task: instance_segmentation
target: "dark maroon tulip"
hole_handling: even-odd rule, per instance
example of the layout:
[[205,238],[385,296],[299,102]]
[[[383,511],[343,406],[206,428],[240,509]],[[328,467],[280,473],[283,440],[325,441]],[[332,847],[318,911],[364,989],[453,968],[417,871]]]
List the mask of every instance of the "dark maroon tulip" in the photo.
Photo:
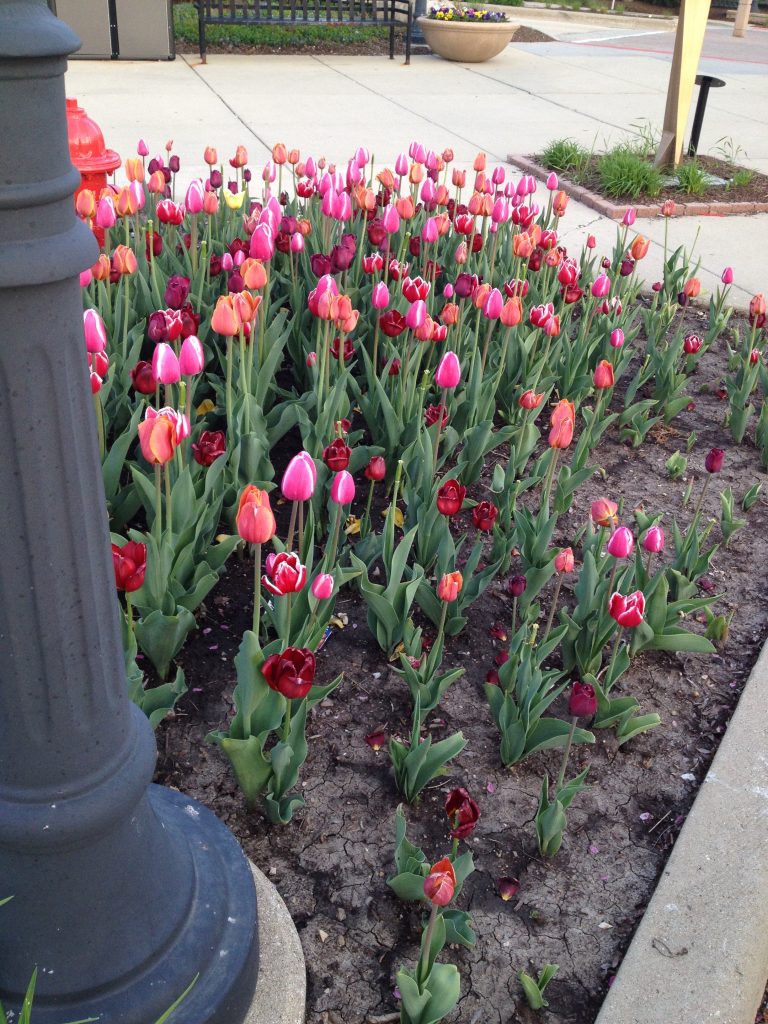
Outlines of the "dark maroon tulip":
[[142,586],[145,578],[147,550],[145,544],[133,542],[128,542],[121,546],[112,543],[113,565],[114,569],[116,586],[119,591],[134,592]]
[[305,697],[311,689],[314,679],[316,663],[314,654],[308,649],[288,647],[280,654],[275,654],[268,657],[261,667],[262,675],[270,687],[288,699],[300,699]]
[[323,450],[323,459],[329,469],[333,472],[340,472],[348,468],[351,455],[351,448],[344,442],[342,438],[338,438],[329,445]]
[[494,524],[498,514],[498,509],[491,501],[483,500],[476,505],[472,511],[473,524],[479,530],[486,532],[492,530]]
[[457,514],[461,509],[466,493],[466,488],[454,479],[450,479],[438,489],[436,502],[438,510],[442,515],[451,516]]
[[452,825],[451,836],[456,839],[465,839],[472,834],[480,817],[480,809],[465,788],[459,787],[450,792],[444,805],[446,813]]
[[218,458],[226,453],[226,446],[225,433],[221,431],[206,431],[202,432],[197,442],[191,446],[195,461],[207,468]]
[[706,457],[705,462],[705,468],[708,473],[717,473],[721,471],[723,466],[725,454],[724,450],[719,448],[712,448]]
[[385,459],[381,456],[373,456],[364,470],[364,474],[367,479],[373,481],[380,481],[384,479],[386,475],[386,466]]
[[364,738],[366,743],[375,751],[380,750],[386,743],[386,733],[383,727],[375,730]]
[[190,279],[180,275],[172,275],[168,280],[164,295],[164,301],[167,307],[172,309],[179,310],[185,305],[190,291]]
[[425,423],[428,428],[434,425],[437,421],[442,407],[441,426],[441,430],[445,428],[449,420],[448,409],[444,406],[437,406],[431,403],[425,410]]
[[517,879],[510,877],[502,877],[497,880],[497,885],[499,894],[504,901],[509,901],[519,892],[520,884]]
[[211,255],[209,263],[210,271],[210,275],[213,277],[219,276],[222,271],[222,260],[220,255],[214,253]]
[[331,260],[329,256],[321,253],[315,253],[310,258],[310,265],[313,273],[319,278],[331,273]]
[[153,374],[151,363],[142,360],[138,362],[134,368],[129,372],[134,390],[141,394],[147,395],[154,394],[156,390],[157,382]]
[[382,331],[386,336],[391,338],[398,337],[407,327],[405,316],[396,310],[391,310],[383,314],[379,319],[379,324]]
[[508,592],[513,597],[519,597],[525,592],[527,581],[525,575],[516,575],[511,578],[508,584]]
[[167,324],[165,315],[163,311],[155,311],[150,314],[147,321],[147,336],[150,341],[156,343],[167,341],[168,331]]
[[589,718],[595,715],[597,710],[597,699],[594,687],[590,684],[577,681],[573,683],[569,701],[569,714],[574,717],[581,718]]

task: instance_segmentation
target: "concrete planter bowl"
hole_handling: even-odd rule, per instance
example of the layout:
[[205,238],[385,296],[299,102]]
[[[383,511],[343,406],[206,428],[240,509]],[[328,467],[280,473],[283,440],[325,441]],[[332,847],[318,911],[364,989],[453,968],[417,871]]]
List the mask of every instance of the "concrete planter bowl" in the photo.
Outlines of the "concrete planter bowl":
[[488,61],[502,52],[509,43],[517,26],[509,21],[499,22],[477,22],[443,21],[426,17],[419,17],[416,22],[422,30],[428,46],[436,53],[445,59],[465,63],[475,63]]

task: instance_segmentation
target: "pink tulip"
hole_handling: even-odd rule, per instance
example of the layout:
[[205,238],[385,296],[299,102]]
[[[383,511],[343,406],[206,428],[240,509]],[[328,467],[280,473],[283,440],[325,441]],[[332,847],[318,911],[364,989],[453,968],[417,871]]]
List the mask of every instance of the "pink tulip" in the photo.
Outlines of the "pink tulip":
[[368,150],[364,147],[358,147],[356,150],[354,159],[359,168],[364,168],[370,160],[370,155]]
[[333,188],[329,185],[325,192],[322,194],[321,209],[322,215],[328,218],[332,218],[335,204],[336,194]]
[[723,271],[721,276],[721,280],[723,284],[728,285],[732,284],[734,277],[734,273],[732,267],[726,267]]
[[494,226],[500,223],[506,223],[510,217],[510,207],[507,200],[500,198],[496,200],[491,215]]
[[435,373],[435,382],[438,387],[445,389],[455,389],[461,381],[461,368],[457,355],[451,351],[447,351],[443,356],[439,364]]
[[504,304],[504,299],[501,293],[497,288],[493,288],[488,294],[482,308],[482,314],[485,318],[493,320],[499,318]]
[[439,235],[436,218],[428,218],[425,222],[422,231],[422,239],[425,243],[430,244],[437,242]]
[[251,237],[249,252],[250,257],[264,261],[271,259],[274,254],[274,238],[267,224],[261,223],[256,228]]
[[312,178],[316,172],[316,164],[314,158],[310,155],[305,162],[305,173],[308,178]]
[[614,348],[620,349],[619,348],[623,347],[625,340],[624,332],[621,328],[617,328],[610,334],[610,345]]
[[238,249],[233,256],[233,260],[234,266],[238,268],[241,267],[245,260],[245,256],[242,250]]
[[276,180],[277,174],[276,166],[272,160],[269,160],[266,164],[262,173],[262,178],[264,182],[272,183]]
[[552,191],[556,191],[559,186],[559,181],[558,176],[553,170],[548,176],[546,182],[546,186],[548,190]]
[[223,271],[228,273],[233,269],[234,265],[234,261],[232,256],[229,252],[225,252],[221,258],[221,267]]
[[606,546],[608,553],[614,557],[620,559],[629,558],[634,548],[634,539],[630,530],[626,527],[620,526],[611,535]]
[[147,142],[143,138],[139,138],[137,145],[137,154],[142,157],[145,157],[149,155],[149,148]]
[[396,159],[395,164],[395,172],[398,176],[403,177],[407,175],[409,170],[408,159],[405,154],[401,153]]
[[94,354],[105,351],[107,343],[107,332],[103,321],[99,314],[93,309],[89,308],[83,314],[84,333],[87,352]]
[[182,343],[179,360],[179,367],[182,375],[187,376],[193,376],[202,372],[205,364],[205,359],[203,347],[198,338],[194,335],[189,335]]
[[411,304],[406,315],[406,324],[410,329],[415,331],[424,324],[427,314],[427,310],[425,302],[420,299]]
[[307,367],[311,368],[317,365],[317,353],[313,351],[307,355],[306,362]]
[[386,284],[382,280],[373,287],[371,301],[374,308],[379,309],[385,309],[389,303],[390,295]]
[[426,149],[422,143],[416,142],[412,142],[409,152],[415,163],[423,164],[426,162],[427,154]]
[[317,576],[313,582],[311,588],[312,595],[319,600],[328,600],[332,595],[334,587],[334,578],[332,574],[324,573]]
[[622,224],[625,226],[631,226],[635,223],[636,217],[636,212],[634,208],[628,207],[626,211],[622,220]]
[[385,231],[389,234],[394,234],[400,229],[400,217],[396,207],[389,205],[385,210],[382,217],[382,225]]
[[164,385],[172,384],[178,382],[181,376],[179,361],[172,347],[166,343],[161,343],[156,346],[152,360],[152,372],[155,379]]
[[594,297],[603,298],[609,294],[611,286],[610,280],[606,274],[601,273],[595,280],[592,286],[591,292]]
[[354,500],[355,494],[355,487],[354,478],[346,469],[337,473],[334,478],[331,489],[331,500],[338,505],[350,504]]
[[436,188],[433,181],[431,179],[427,178],[424,182],[421,189],[421,198],[424,203],[429,204],[436,202]]
[[87,287],[93,280],[92,270],[88,269],[81,272],[79,276],[79,281],[81,288]]
[[352,216],[352,209],[350,195],[345,190],[336,194],[333,207],[333,217],[338,221],[348,221]]
[[95,220],[97,226],[103,229],[111,229],[115,225],[117,218],[112,198],[108,196],[99,200],[97,204]]
[[653,526],[647,532],[642,543],[644,549],[649,552],[654,553],[660,552],[664,549],[665,543],[665,536],[663,530],[658,526]]
[[187,210],[192,214],[198,214],[203,211],[204,193],[202,183],[196,179],[189,183],[185,196],[184,203]]
[[363,179],[361,168],[354,162],[350,161],[347,166],[346,179],[347,186],[351,187],[360,183]]
[[504,183],[505,177],[505,169],[501,166],[496,166],[493,171],[492,176],[492,181],[494,185],[498,186]]
[[137,181],[133,181],[128,185],[129,189],[137,208],[139,210],[144,208],[146,199],[143,186]]
[[317,471],[314,461],[307,451],[301,451],[291,459],[284,473],[281,483],[281,491],[286,500],[295,501],[307,501],[312,497],[316,485]]
[[290,251],[293,253],[299,253],[305,250],[304,236],[299,232],[295,232],[290,239]]

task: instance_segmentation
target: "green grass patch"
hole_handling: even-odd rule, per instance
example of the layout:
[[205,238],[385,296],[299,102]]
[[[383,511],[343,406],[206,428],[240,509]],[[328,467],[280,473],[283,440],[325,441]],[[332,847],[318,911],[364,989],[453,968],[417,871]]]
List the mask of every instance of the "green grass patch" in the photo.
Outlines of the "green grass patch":
[[[332,41],[341,44],[363,44],[387,38],[389,29],[382,27],[332,25],[297,22],[295,26],[267,25],[206,25],[206,41],[211,46],[228,46],[232,45],[281,47],[290,46],[297,47]],[[191,3],[174,4],[173,8],[175,37],[177,41],[196,45],[198,41],[198,23],[196,7]]]
[[647,161],[629,149],[618,148],[601,156],[598,161],[598,173],[603,193],[612,199],[636,199],[642,195],[653,197],[660,193],[662,186],[661,173]]
[[563,138],[552,141],[543,150],[541,156],[542,161],[547,168],[558,173],[563,173],[582,169],[590,159],[591,154],[587,149],[572,139]]
[[693,160],[689,162],[681,164],[677,171],[677,175],[680,189],[683,193],[691,195],[702,195],[707,191],[709,184],[709,179],[706,170],[697,161]]

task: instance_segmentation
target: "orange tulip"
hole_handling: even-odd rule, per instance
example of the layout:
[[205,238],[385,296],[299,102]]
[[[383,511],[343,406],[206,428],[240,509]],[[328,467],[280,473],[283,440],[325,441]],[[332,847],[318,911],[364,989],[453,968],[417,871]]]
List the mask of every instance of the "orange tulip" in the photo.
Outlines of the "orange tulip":
[[209,216],[213,216],[217,214],[219,209],[219,202],[218,195],[214,192],[206,192],[203,199],[203,212]]
[[382,186],[390,191],[394,189],[395,180],[393,172],[388,168],[386,168],[377,174],[377,179]]
[[440,600],[448,603],[456,601],[462,588],[463,582],[462,574],[457,571],[442,575],[437,588],[437,595]]
[[699,279],[695,277],[693,277],[686,281],[682,289],[687,298],[695,298],[700,294],[701,288],[701,283]]
[[204,162],[211,167],[218,163],[218,156],[216,148],[212,146],[207,146],[204,151]]
[[298,219],[297,222],[297,227],[302,236],[307,237],[312,234],[312,226],[311,222],[307,219]]
[[152,465],[165,465],[173,458],[176,447],[176,424],[168,417],[161,413],[151,418],[145,419],[139,424],[138,431],[141,450],[145,459]]
[[90,220],[95,216],[96,208],[95,196],[92,190],[84,189],[77,194],[75,203],[76,211],[81,218]]
[[287,159],[289,164],[295,167],[299,163],[300,159],[300,149],[295,148],[288,151]]
[[527,232],[521,232],[513,236],[513,253],[516,257],[520,257],[524,259],[528,258],[533,250],[534,246],[530,236]]
[[111,267],[110,258],[102,252],[99,256],[95,264],[90,269],[95,280],[106,281],[109,279]]
[[551,417],[551,428],[548,441],[551,448],[564,449],[568,447],[572,440],[575,427],[575,408],[573,403],[564,399],[557,403]]
[[649,249],[650,241],[640,234],[634,240],[630,249],[632,257],[637,261],[645,257]]
[[487,159],[486,161],[486,154],[480,151],[476,156],[473,165],[473,169],[476,171],[484,171],[486,168]]
[[268,542],[276,533],[276,523],[271,507],[268,493],[258,488],[254,485],[247,485],[240,496],[236,518],[236,526],[240,537],[248,543],[261,544]]
[[564,215],[569,201],[569,196],[562,190],[556,193],[553,202],[553,212],[557,218]]
[[424,167],[420,164],[412,163],[409,172],[409,182],[412,184],[419,184],[424,180],[425,172]]
[[443,324],[450,325],[456,324],[459,316],[459,306],[454,303],[445,303],[440,314],[440,318]]
[[465,187],[466,179],[466,170],[460,169],[454,167],[452,171],[452,183],[454,187],[462,189]]
[[262,261],[251,258],[247,258],[242,264],[240,268],[240,274],[247,289],[258,290],[266,286],[267,280],[267,272]]
[[[450,194],[446,185],[440,183],[436,191],[436,203],[438,207],[443,207],[447,206],[450,199]],[[450,227],[450,219],[446,213],[439,216],[447,218]]]
[[673,200],[669,199],[662,204],[661,210],[661,214],[665,217],[670,217],[675,215],[676,211],[676,206]]
[[127,178],[131,182],[136,181],[140,183],[144,181],[144,164],[141,158],[136,157],[134,158],[127,158],[125,162],[125,170]]
[[211,322],[211,326],[214,331],[225,336],[234,336],[239,333],[240,325],[240,320],[233,306],[233,296],[227,295],[218,298]]
[[113,253],[112,262],[112,267],[121,275],[133,275],[137,270],[137,262],[136,257],[132,249],[124,245],[118,245]]
[[231,166],[238,168],[245,166],[248,161],[247,149],[241,145],[237,145],[235,155],[230,161]]
[[591,506],[591,518],[595,525],[606,528],[610,528],[615,527],[618,523],[618,507],[616,503],[606,498],[600,498],[593,502]]
[[115,211],[119,217],[133,216],[137,213],[138,207],[136,199],[131,191],[128,187],[123,187],[117,195],[115,202]]
[[398,199],[395,204],[398,213],[402,219],[409,220],[413,218],[415,213],[414,203],[410,196],[406,196]]
[[474,307],[481,310],[488,296],[492,289],[490,283],[485,282],[476,286],[472,291],[471,300]]
[[287,147],[282,143],[276,143],[272,149],[272,158],[275,164],[279,165],[286,164],[288,156],[287,151]]
[[599,362],[595,370],[593,380],[595,388],[599,390],[607,389],[614,386],[614,368],[610,361],[604,359]]
[[255,316],[262,301],[260,296],[253,297],[248,291],[242,291],[231,296],[232,300],[232,307],[235,314],[242,324],[251,322]]
[[147,189],[149,193],[159,195],[164,193],[166,186],[165,178],[162,171],[157,170],[151,174],[147,182]]

